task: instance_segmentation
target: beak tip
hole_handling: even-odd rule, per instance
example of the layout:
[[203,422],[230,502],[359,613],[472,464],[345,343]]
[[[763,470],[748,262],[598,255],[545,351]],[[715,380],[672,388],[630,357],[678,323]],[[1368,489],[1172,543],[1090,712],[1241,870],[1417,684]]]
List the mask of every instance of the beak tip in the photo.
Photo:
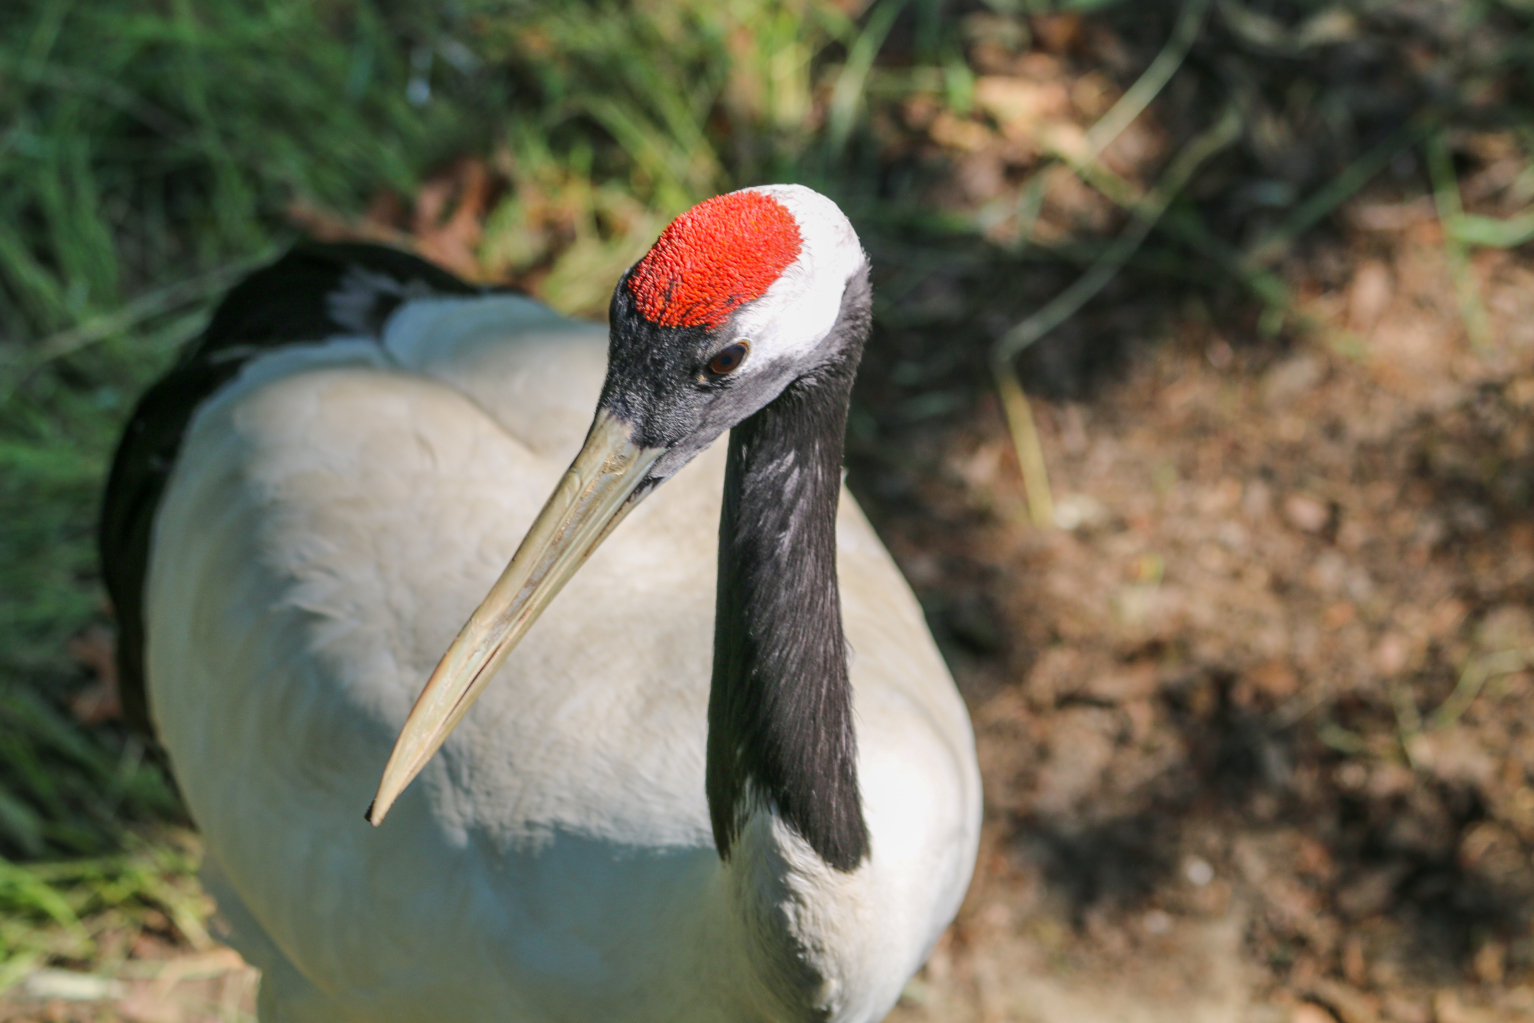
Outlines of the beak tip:
[[654,487],[640,488],[663,450],[636,446],[630,426],[600,408],[584,445],[531,526],[510,563],[439,662],[411,710],[397,738],[365,820],[377,828],[392,805],[445,740],[510,651],[566,581],[632,508],[636,492],[642,494]]

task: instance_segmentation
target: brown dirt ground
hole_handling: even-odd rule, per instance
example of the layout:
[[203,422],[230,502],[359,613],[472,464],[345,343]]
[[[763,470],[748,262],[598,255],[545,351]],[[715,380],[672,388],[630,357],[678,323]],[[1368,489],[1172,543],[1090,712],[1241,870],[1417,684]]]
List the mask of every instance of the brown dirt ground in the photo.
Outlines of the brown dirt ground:
[[[1534,1017],[1531,851],[1534,847],[1534,610],[1534,524],[1528,517],[1534,461],[1534,259],[1487,252],[1472,267],[1492,328],[1481,348],[1466,339],[1436,220],[1412,217],[1410,205],[1364,196],[1345,211],[1351,220],[1403,225],[1385,232],[1357,230],[1307,261],[1333,267],[1328,280],[1302,275],[1297,285],[1314,328],[1287,344],[1195,312],[1160,320],[1142,301],[1138,327],[1103,314],[1073,344],[1123,344],[1125,331],[1158,344],[1133,347],[1086,399],[1034,402],[1056,498],[1069,529],[1031,527],[1013,454],[996,402],[937,432],[886,414],[876,443],[854,448],[852,485],[869,496],[878,526],[926,605],[974,716],[988,801],[982,856],[964,911],[894,1018],[899,1020],[1242,1020],[1437,1023]],[[923,378],[905,364],[947,360],[948,339],[908,332],[874,349],[862,408],[900,408],[898,381]],[[982,275],[953,286],[988,291]]]

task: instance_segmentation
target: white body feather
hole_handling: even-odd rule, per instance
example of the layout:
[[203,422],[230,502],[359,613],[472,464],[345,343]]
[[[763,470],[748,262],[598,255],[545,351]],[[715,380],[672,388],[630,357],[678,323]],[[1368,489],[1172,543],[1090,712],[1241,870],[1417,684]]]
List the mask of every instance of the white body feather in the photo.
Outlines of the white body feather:
[[715,853],[703,786],[723,444],[715,445],[635,511],[566,587],[380,829],[362,820],[380,769],[425,677],[497,575],[583,439],[604,376],[605,330],[562,319],[524,298],[412,301],[389,324],[386,343],[338,340],[278,352],[252,364],[195,416],[156,522],[146,601],[150,701],[157,729],[207,846],[208,874],[237,947],[265,971],[260,1010],[267,1023],[549,1021],[879,1020],[955,912],[969,881],[979,830],[980,788],[968,718],[907,586],[849,495],[840,500],[838,558],[871,858],[851,875],[830,870],[769,811],[758,812],[726,864]]

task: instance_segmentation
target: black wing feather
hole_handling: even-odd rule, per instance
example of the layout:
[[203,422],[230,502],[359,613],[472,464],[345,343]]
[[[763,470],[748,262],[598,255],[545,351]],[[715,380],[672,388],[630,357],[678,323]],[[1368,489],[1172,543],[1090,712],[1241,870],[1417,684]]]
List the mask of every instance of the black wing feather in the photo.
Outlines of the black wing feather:
[[153,738],[144,677],[143,591],[154,519],[187,427],[196,409],[254,358],[284,346],[316,342],[339,335],[381,338],[383,325],[402,301],[431,295],[470,296],[487,292],[405,252],[371,244],[302,242],[272,264],[251,274],[226,294],[204,332],[190,344],[176,365],[147,391],[136,406],[117,449],[105,492],[98,537],[104,581],[114,608],[117,625],[116,657],[122,706],[128,722],[146,737]]

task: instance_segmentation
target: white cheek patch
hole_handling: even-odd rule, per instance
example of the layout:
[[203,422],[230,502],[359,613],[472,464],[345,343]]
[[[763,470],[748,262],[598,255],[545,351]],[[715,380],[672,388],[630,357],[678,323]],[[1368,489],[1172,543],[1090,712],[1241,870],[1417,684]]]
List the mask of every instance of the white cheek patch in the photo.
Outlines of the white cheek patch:
[[805,360],[829,333],[837,318],[846,284],[867,260],[850,222],[833,201],[802,185],[770,185],[747,189],[773,198],[793,215],[801,232],[801,253],[760,298],[741,308],[735,319],[736,334],[750,340],[751,356],[742,367],[742,374],[782,360]]

